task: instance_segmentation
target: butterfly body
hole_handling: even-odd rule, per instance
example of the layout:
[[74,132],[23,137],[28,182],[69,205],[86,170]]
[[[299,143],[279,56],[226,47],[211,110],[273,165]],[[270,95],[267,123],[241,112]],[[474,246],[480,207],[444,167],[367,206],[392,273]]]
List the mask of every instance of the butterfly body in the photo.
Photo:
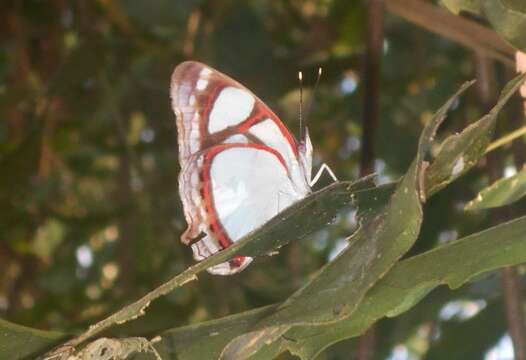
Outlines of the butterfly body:
[[[303,198],[311,192],[312,146],[306,131],[304,139],[297,142],[277,116],[260,100],[242,85],[216,70],[197,62],[189,61],[178,65],[174,70],[171,81],[171,94],[172,106],[177,118],[178,141],[181,170],[179,177],[179,190],[188,227],[180,239],[186,244],[191,244],[195,260],[201,260],[223,249],[265,223],[284,209]],[[211,273],[225,275],[236,273],[248,265],[252,259],[246,257],[238,257],[208,269]]]

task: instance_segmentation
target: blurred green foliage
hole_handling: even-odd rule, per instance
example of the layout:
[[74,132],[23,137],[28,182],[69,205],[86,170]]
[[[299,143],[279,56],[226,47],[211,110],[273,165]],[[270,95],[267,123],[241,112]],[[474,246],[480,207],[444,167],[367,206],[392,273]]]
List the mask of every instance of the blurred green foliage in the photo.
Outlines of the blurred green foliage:
[[[186,226],[177,189],[178,162],[175,127],[168,96],[169,78],[174,66],[185,59],[197,59],[225,72],[249,87],[274,109],[293,132],[297,132],[298,70],[304,70],[306,103],[319,65],[325,71],[308,119],[317,164],[327,161],[341,179],[353,180],[358,177],[363,91],[362,69],[366,23],[364,2],[343,0],[277,1],[252,0],[118,1],[29,1],[5,0],[0,7],[0,317],[25,326],[71,332],[81,329],[133,300],[193,263],[190,250],[177,239]],[[476,77],[472,53],[449,41],[424,31],[387,13],[381,77],[380,117],[376,140],[376,168],[382,181],[396,180],[406,171],[414,155],[420,131],[435,109],[466,80]],[[280,255],[257,261],[241,274],[230,277],[203,275],[197,281],[153,303],[146,316],[116,330],[122,333],[140,335],[228,315],[280,301],[304,284],[312,273],[332,258],[356,224],[351,213],[309,240],[292,244],[280,250]],[[460,330],[472,354],[482,354],[506,334],[505,326],[494,327],[502,318],[499,283],[491,277],[454,291],[439,288],[404,316],[380,321],[377,328],[378,356],[385,358],[402,346],[412,355],[420,357],[460,350],[449,343]],[[441,243],[488,227],[488,212],[463,213],[463,206],[489,181],[481,165],[425,204],[422,233],[410,254],[417,254]],[[473,92],[463,98],[438,135],[440,139],[465,127],[487,111]],[[476,317],[463,318],[442,316],[447,304],[481,302]],[[321,355],[328,359],[346,359],[356,344],[351,341],[336,345]],[[512,107],[503,112],[500,132],[515,126],[516,110]],[[515,170],[510,148],[500,153],[499,162],[509,173]],[[496,91],[510,77],[510,70],[498,65]],[[524,203],[520,201],[510,209],[510,218],[524,213]]]
[[496,31],[505,39],[518,49],[526,52],[526,41],[524,36],[526,29],[526,3],[521,0],[442,0],[446,7],[455,13],[465,12],[472,13],[485,17]]

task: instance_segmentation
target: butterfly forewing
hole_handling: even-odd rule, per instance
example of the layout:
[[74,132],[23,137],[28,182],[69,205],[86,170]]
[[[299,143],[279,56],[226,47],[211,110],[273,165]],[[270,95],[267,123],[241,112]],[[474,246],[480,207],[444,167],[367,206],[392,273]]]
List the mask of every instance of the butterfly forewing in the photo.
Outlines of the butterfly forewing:
[[[201,260],[226,247],[260,226],[286,207],[304,197],[310,190],[308,183],[310,175],[310,150],[307,154],[299,151],[296,141],[276,115],[260,100],[242,85],[223,74],[203,64],[195,62],[185,62],[176,67],[172,76],[171,90],[172,106],[177,118],[180,169],[179,188],[188,228],[181,238],[186,245],[199,238],[192,246],[196,260]],[[239,257],[210,269],[209,272],[226,275],[237,272],[246,266],[252,259]],[[309,169],[304,165],[309,161]]]

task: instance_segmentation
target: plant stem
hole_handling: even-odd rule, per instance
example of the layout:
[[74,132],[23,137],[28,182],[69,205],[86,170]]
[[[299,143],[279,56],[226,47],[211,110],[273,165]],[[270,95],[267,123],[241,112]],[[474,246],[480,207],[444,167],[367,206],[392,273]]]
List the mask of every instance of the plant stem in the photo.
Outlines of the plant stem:
[[507,144],[520,137],[526,135],[526,125],[509,133],[503,136],[489,144],[486,150],[486,153],[488,153],[506,144]]

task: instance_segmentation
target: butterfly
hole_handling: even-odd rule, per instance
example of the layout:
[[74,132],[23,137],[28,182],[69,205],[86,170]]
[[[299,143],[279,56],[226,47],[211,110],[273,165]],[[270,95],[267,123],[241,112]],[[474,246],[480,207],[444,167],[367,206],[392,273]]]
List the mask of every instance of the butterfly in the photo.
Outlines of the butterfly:
[[[316,176],[312,179],[312,145],[306,128],[302,137],[298,142],[271,109],[244,86],[222,73],[199,62],[189,61],[177,65],[172,74],[170,92],[172,108],[176,116],[180,165],[179,190],[188,227],[181,237],[182,242],[192,247],[195,260],[200,261],[225,248],[262,225],[283,210],[311,193],[311,187],[325,169],[336,179],[331,171],[324,163]],[[207,269],[211,274],[228,275],[241,271],[253,260],[249,257],[238,256],[226,262]]]

